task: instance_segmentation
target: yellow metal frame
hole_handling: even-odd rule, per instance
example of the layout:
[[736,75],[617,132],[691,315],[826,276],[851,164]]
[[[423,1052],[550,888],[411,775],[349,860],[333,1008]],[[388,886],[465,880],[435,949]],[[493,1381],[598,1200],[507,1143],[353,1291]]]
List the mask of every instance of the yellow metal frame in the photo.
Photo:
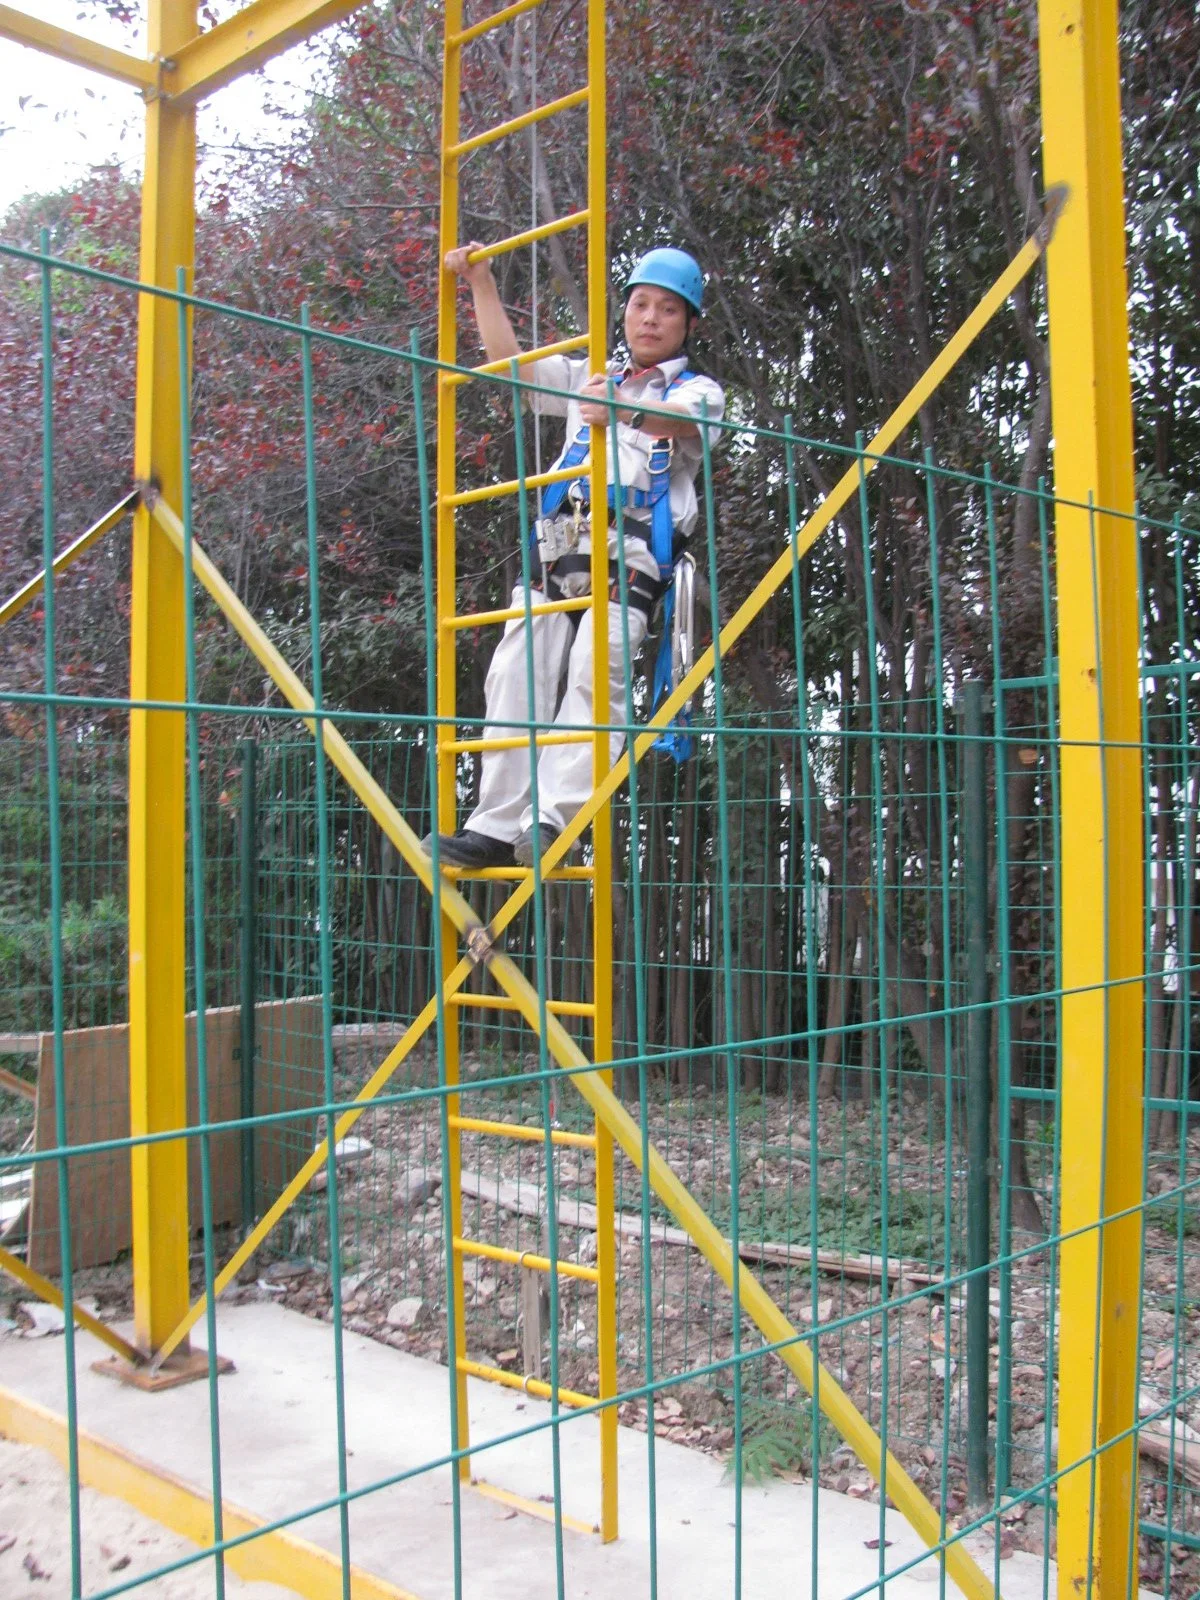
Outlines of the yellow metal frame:
[[[132,491],[61,551],[53,560],[53,573],[55,577],[65,571],[102,537],[114,528],[136,508],[140,496],[136,490]],[[0,605],[0,626],[25,609],[44,589],[46,572],[41,571],[25,583],[5,602]]]
[[[533,875],[527,872],[486,930],[445,873],[435,886],[431,864],[415,834],[336,729],[326,721],[323,743],[327,754],[427,891],[438,897],[449,951],[457,934],[469,950],[443,977],[441,1001],[449,1005],[479,961],[535,1032],[541,1032],[543,1011],[549,1052],[596,1114],[596,1132],[611,1137],[639,1170],[642,1159],[641,1131],[612,1092],[608,1067],[594,1068],[496,941],[534,891]],[[718,645],[727,653],[857,491],[864,475],[910,426],[923,405],[1044,252],[1057,205],[1041,228],[1022,248],[870,442],[862,459],[852,464],[720,632]],[[813,1355],[755,1277],[733,1257],[731,1247],[651,1145],[648,1176],[652,1188],[728,1286],[738,1272],[742,1308],[770,1342],[780,1344],[779,1357],[811,1392],[814,1370]],[[928,1544],[940,1542],[939,1515],[881,1442],[833,1377],[822,1369],[818,1399],[823,1411],[877,1479],[886,1471],[888,1495]],[[710,646],[599,783],[593,795],[546,853],[546,871],[552,871],[644,755],[660,731],[712,673],[716,650]],[[192,541],[192,571],[290,703],[303,714],[314,710],[311,695],[202,549]],[[433,996],[335,1125],[334,1142],[342,1139],[438,1017],[439,1000]],[[306,1163],[215,1278],[214,1293],[223,1292],[326,1160],[324,1144]],[[945,1551],[946,1570],[970,1600],[989,1600],[993,1588],[964,1548],[956,1542]],[[207,1307],[202,1295],[158,1349],[153,1365],[159,1366],[186,1338]],[[166,504],[151,496],[153,519],[180,553],[184,536],[181,520]],[[446,1198],[454,1236],[462,1238],[457,1138],[451,1138],[450,1153],[454,1192]],[[474,1365],[459,1355],[455,1363],[460,1386]],[[446,1038],[446,1060],[456,1062],[457,1029]],[[458,1097],[449,1095],[450,1116],[461,1125]],[[443,790],[443,828],[454,821]],[[452,1274],[451,1291],[463,1292],[460,1272]]]
[[[1058,1593],[1116,1600],[1136,1590],[1138,1318],[1143,1197],[1143,796],[1140,747],[1139,607],[1126,285],[1116,0],[1040,0],[1040,42],[1045,175],[1071,191],[1047,260],[1055,469],[1062,817],[1060,904],[1062,973],[1060,1247]],[[1089,503],[1121,515],[1090,512]]]
[[[582,87],[470,136],[462,137],[459,88],[462,52],[472,41],[534,8],[538,0],[523,0],[464,30],[460,0],[450,0],[446,10],[441,165],[441,257],[458,244],[459,170],[463,157],[567,110],[588,107],[587,207],[485,245],[471,259],[497,256],[580,225],[588,228],[588,333],[547,346],[537,355],[584,348],[594,372],[606,364],[605,107],[605,0],[589,0],[586,81]],[[608,736],[547,730],[530,735],[458,737],[454,728],[457,636],[463,629],[524,618],[525,608],[504,607],[464,616],[457,613],[455,512],[459,506],[515,495],[579,475],[566,468],[468,490],[457,489],[456,393],[463,376],[443,371],[438,378],[437,543],[437,763],[442,831],[455,827],[456,760],[461,753],[590,742],[597,785],[609,770]],[[454,1248],[448,1300],[459,1385],[457,1448],[465,1451],[470,1440],[465,1379],[468,1374],[520,1388],[525,1381],[469,1358],[465,1350],[463,1256],[483,1250],[463,1239],[459,1182],[463,1129],[522,1140],[544,1138],[541,1131],[461,1116],[456,1094],[448,1101],[450,1216]],[[559,1268],[597,1284],[598,1397],[584,1397],[559,1389],[558,1400],[575,1405],[613,1398],[617,1393],[614,1164],[612,1137],[599,1122],[585,1141],[596,1149],[597,1268]],[[571,1015],[592,1017],[596,1060],[611,1061],[612,913],[610,822],[606,806],[596,820],[593,866],[571,872],[592,882],[594,1000],[570,1007]],[[592,611],[594,721],[609,722],[607,659],[607,552],[602,541],[593,553],[592,597],[583,600],[541,601],[530,608],[532,615]],[[618,1537],[617,1416],[614,1406],[600,1414],[601,1492],[599,1531],[606,1541]],[[439,285],[438,358],[448,366],[457,363],[457,278],[442,268]],[[603,428],[592,430],[592,503],[606,503],[605,441]],[[460,1068],[457,1017],[453,1011],[443,1051],[448,1083],[457,1083]],[[449,922],[444,923],[442,982],[448,992],[455,945]],[[524,1009],[513,996],[472,995],[471,1004],[503,1010]],[[510,364],[487,361],[479,372],[501,372]],[[469,1455],[463,1454],[459,1473],[472,1483]],[[530,1392],[550,1394],[548,1386],[530,1384]],[[532,871],[512,875],[532,882]],[[549,1002],[554,1015],[568,1008]]]
[[[1136,1424],[1137,1218],[1103,1219],[1141,1202],[1141,835],[1135,542],[1130,521],[1060,505],[1057,522],[1064,810],[1074,824],[1063,832],[1063,1231],[1080,1234],[1062,1246],[1059,1585],[1115,1598],[1129,1583],[1137,1459],[1127,1431]],[[1039,0],[1046,179],[1068,184],[1073,197],[1048,265],[1058,498],[1133,511],[1115,0]],[[194,225],[194,103],[356,8],[352,0],[256,0],[219,27],[198,35],[193,0],[149,0],[149,56],[143,60],[0,5],[0,34],[134,86],[148,99],[141,279],[173,289],[177,267],[190,268]],[[131,1100],[134,1132],[183,1127],[183,731],[180,713],[142,711],[131,716],[130,881]],[[135,1320],[139,1345],[159,1362],[183,1343],[205,1305],[186,1306],[186,1150],[182,1139],[133,1152]],[[162,504],[135,513],[132,696],[179,701],[183,686],[181,528]],[[596,1032],[597,1060],[611,1059],[611,863],[607,803],[656,735],[712,670],[711,647],[610,771],[605,738],[595,739],[596,792],[544,858],[552,873],[587,826],[595,824]],[[416,839],[366,773],[338,759],[336,730],[327,729],[327,749],[427,889],[439,895],[447,951],[469,933],[505,992],[496,1002],[540,1027],[539,998],[493,942],[534,892],[527,875],[485,932],[447,879],[435,887]],[[140,305],[135,473],[179,504],[178,357],[173,310],[145,295]],[[437,497],[439,770],[443,829],[454,825],[454,716],[454,507],[519,486],[454,493],[454,375],[439,382]],[[589,148],[587,207],[487,247],[491,255],[588,224],[589,358],[604,367],[604,0],[589,0]],[[546,1043],[596,1112],[598,1210],[611,1219],[613,1138],[638,1165],[641,1133],[562,1028],[550,1005]],[[650,1183],[728,1283],[740,1272],[742,1305],[768,1338],[794,1341],[794,1331],[654,1151]],[[870,446],[886,450],[1041,251],[1031,240]],[[539,4],[521,0],[464,29],[461,0],[447,0],[444,148],[458,144],[459,53],[466,44]],[[195,571],[298,708],[307,694],[198,549]],[[821,1375],[821,1405],[874,1473],[883,1467],[878,1441],[830,1376]],[[338,1123],[339,1138],[437,1018],[432,998]],[[790,573],[796,552],[785,551],[720,633],[727,650]],[[926,1539],[937,1540],[936,1513],[891,1459],[888,1492]],[[217,1280],[219,1293],[324,1160],[314,1155]],[[803,554],[858,488],[857,466],[841,480],[796,540]],[[615,1407],[604,1415],[603,1533],[616,1534]],[[458,195],[456,158],[443,155],[442,253],[454,245]],[[452,287],[443,273],[437,354],[452,363],[456,354]],[[974,1598],[992,1592],[964,1551],[947,1551],[948,1572]],[[596,615],[596,722],[607,721],[606,627]],[[445,957],[442,998],[453,1005],[475,961]],[[814,1373],[807,1345],[791,1342],[780,1356],[806,1385]],[[455,1234],[462,1236],[456,1138],[452,1141],[449,1197]],[[603,434],[593,448],[593,503],[604,503]],[[615,1394],[615,1355],[606,1367],[607,1323],[601,1332],[601,1394]],[[598,1280],[613,1280],[612,1229],[601,1232]],[[0,1392],[0,1425],[14,1433],[19,1404]],[[457,1029],[445,1041],[451,1083],[458,1078]],[[452,1317],[463,1328],[461,1274],[451,1292]],[[3,621],[33,597],[29,585],[0,612]],[[55,560],[55,572],[82,551],[80,540]],[[395,1600],[402,1592],[385,1586],[360,1590]],[[593,581],[597,614],[607,582]]]

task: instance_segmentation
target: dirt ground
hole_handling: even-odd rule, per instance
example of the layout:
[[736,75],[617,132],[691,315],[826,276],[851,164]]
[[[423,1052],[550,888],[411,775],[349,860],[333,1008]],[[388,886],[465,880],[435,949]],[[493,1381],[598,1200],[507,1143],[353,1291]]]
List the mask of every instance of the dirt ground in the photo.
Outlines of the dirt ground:
[[[71,1592],[70,1513],[67,1474],[49,1453],[0,1438],[0,1596],[7,1600],[68,1600]],[[106,1591],[192,1554],[196,1547],[133,1510],[124,1502],[84,1486],[80,1494],[80,1514],[83,1592],[89,1594]],[[133,1593],[159,1600],[211,1600],[217,1591],[211,1559],[138,1586]],[[227,1570],[224,1590],[231,1600],[292,1600],[291,1592],[272,1584],[244,1582]]]

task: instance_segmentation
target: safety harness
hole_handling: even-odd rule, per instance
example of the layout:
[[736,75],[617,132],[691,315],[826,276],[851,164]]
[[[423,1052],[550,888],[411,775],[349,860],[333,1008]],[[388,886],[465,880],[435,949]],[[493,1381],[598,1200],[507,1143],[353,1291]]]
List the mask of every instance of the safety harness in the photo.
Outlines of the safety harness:
[[[658,580],[637,571],[628,573],[627,603],[650,618],[660,598],[664,599],[663,631],[654,672],[652,703],[655,707],[673,690],[674,678],[673,624],[676,606],[676,586],[672,578],[687,541],[676,537],[670,505],[670,465],[674,445],[669,438],[654,439],[647,460],[648,489],[621,488],[622,502],[626,509],[650,510],[650,548],[660,571]],[[589,486],[585,478],[555,481],[541,493],[541,521],[557,518],[569,499],[579,519],[588,503]],[[689,720],[687,712],[681,712],[651,746],[681,763],[692,755],[694,741],[684,730]],[[552,595],[561,595],[561,580],[572,574],[591,571],[591,557],[572,549],[545,566],[547,591]],[[561,458],[558,467],[566,469],[584,464],[590,450],[590,427],[584,424]],[[673,388],[697,375],[684,369],[665,385],[660,403],[665,403]],[[609,560],[610,600],[620,599],[617,562]],[[617,502],[616,485],[608,485],[608,509],[615,510]],[[537,549],[539,532],[535,526],[531,541]],[[623,374],[613,380],[618,388],[623,381]]]

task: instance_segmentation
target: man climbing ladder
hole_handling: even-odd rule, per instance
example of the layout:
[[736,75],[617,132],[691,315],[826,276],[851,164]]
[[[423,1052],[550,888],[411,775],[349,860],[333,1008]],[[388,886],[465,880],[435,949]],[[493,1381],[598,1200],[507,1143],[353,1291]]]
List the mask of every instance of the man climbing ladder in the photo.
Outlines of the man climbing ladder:
[[[611,362],[609,374],[589,373],[586,360],[550,355],[526,366],[526,381],[557,392],[531,396],[536,412],[566,417],[565,442],[553,468],[587,467],[591,428],[610,426],[609,381],[618,387],[616,445],[607,451],[609,496],[606,518],[610,567],[609,670],[613,721],[623,720],[625,615],[618,598],[614,476],[622,488],[630,659],[641,647],[656,603],[671,578],[673,564],[698,519],[695,479],[702,459],[701,419],[720,420],[725,398],[718,382],[689,370],[686,343],[702,308],[703,276],[697,262],[683,250],[658,247],[641,258],[625,284],[624,333],[629,363]],[[586,802],[594,788],[591,752],[585,743],[543,745],[537,767],[539,816],[532,815],[530,756],[525,748],[484,750],[478,803],[461,830],[440,838],[441,862],[466,869],[533,864]],[[537,615],[531,623],[536,724],[585,728],[593,721],[591,613]],[[590,588],[591,511],[587,477],[554,484],[543,494],[532,555],[538,601],[587,595]],[[485,687],[487,738],[505,738],[528,719],[526,621],[510,620],[490,664]],[[483,247],[474,243],[449,252],[445,265],[470,285],[477,325],[489,362],[516,357],[521,351],[487,259],[470,260]],[[625,737],[612,733],[610,760],[618,757]],[[525,601],[520,585],[511,598],[514,609]]]

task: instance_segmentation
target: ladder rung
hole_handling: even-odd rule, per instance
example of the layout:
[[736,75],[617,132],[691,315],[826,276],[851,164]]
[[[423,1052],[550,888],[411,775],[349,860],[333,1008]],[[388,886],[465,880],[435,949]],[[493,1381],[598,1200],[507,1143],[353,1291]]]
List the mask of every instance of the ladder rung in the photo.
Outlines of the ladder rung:
[[472,1489],[481,1495],[509,1508],[545,1522],[556,1523],[566,1530],[585,1535],[595,1535],[601,1532],[600,1525],[593,1523],[589,1524],[556,1509],[552,1503],[532,1501],[512,1491],[501,1488],[479,1478],[473,1477],[469,1481]]
[[523,479],[509,480],[480,488],[458,492],[439,497],[439,503],[450,506],[457,506],[515,494],[523,488],[527,490],[562,481],[569,481],[581,476],[580,467],[556,469],[542,473],[529,475]]
[[[465,1117],[455,1114],[448,1117],[449,1126],[460,1130],[513,1139],[518,1142],[544,1142],[545,1136],[544,1129],[494,1120]],[[598,1147],[595,1134],[576,1133],[560,1129],[551,1129],[551,1142],[559,1145],[590,1149]]]
[[451,632],[473,627],[480,627],[524,618],[528,615],[533,617],[586,610],[590,608],[592,603],[590,595],[571,599],[538,603],[530,606],[527,614],[524,606],[507,608],[477,613],[470,613],[443,619],[442,626]]
[[[446,997],[446,1004],[464,1007],[516,1012],[521,1009],[511,996],[492,995],[460,990]],[[554,1015],[565,1016],[590,1017],[595,1015],[595,1007],[592,1003],[549,1000],[546,1009]],[[572,1143],[577,1138],[593,1139],[591,1135],[581,1136],[571,1136]],[[507,1128],[510,1124],[502,1124]]]
[[493,242],[469,254],[468,264],[509,252],[524,245],[588,223],[590,216],[589,210],[585,209],[564,216],[510,237]]
[[456,144],[447,147],[444,153],[446,157],[459,157],[479,148],[499,141],[505,137],[557,114],[574,108],[586,102],[590,96],[590,88],[584,87],[506,121]]
[[[464,868],[447,865],[441,867],[444,875],[452,879],[467,878],[494,881],[521,881],[530,876],[533,869],[524,867]],[[554,882],[580,880],[591,880],[594,875],[593,866],[582,865],[569,867],[557,867],[543,874],[543,882]]]
[[[482,738],[448,741],[439,745],[439,752],[462,753],[528,749],[531,742],[529,735],[515,735],[510,737],[496,738]],[[563,732],[541,732],[533,736],[532,742],[535,747],[558,746],[590,743],[594,742],[594,735],[589,732]]]
[[453,1242],[455,1250],[462,1254],[523,1266],[548,1273],[557,1266],[558,1275],[598,1283],[599,1274],[597,1268],[564,1261],[552,1262],[549,1258],[508,1248],[456,1237]]
[[590,337],[585,334],[519,353],[516,357],[504,358],[477,366],[467,371],[439,371],[439,379],[447,385],[465,384],[478,376],[496,374],[509,374],[514,359],[520,367],[550,356],[567,353],[586,348],[590,345]]
[[513,4],[508,6],[481,21],[455,33],[448,35],[445,41],[447,49],[458,48],[526,12],[534,9],[543,4],[545,0],[518,0]]
[[[456,1360],[456,1369],[468,1375],[486,1379],[543,1398],[554,1399],[554,1392],[549,1384],[532,1377],[527,1377],[461,1357]],[[560,1387],[557,1391],[557,1399],[560,1404],[572,1407],[590,1407],[596,1405],[597,1397]]]

